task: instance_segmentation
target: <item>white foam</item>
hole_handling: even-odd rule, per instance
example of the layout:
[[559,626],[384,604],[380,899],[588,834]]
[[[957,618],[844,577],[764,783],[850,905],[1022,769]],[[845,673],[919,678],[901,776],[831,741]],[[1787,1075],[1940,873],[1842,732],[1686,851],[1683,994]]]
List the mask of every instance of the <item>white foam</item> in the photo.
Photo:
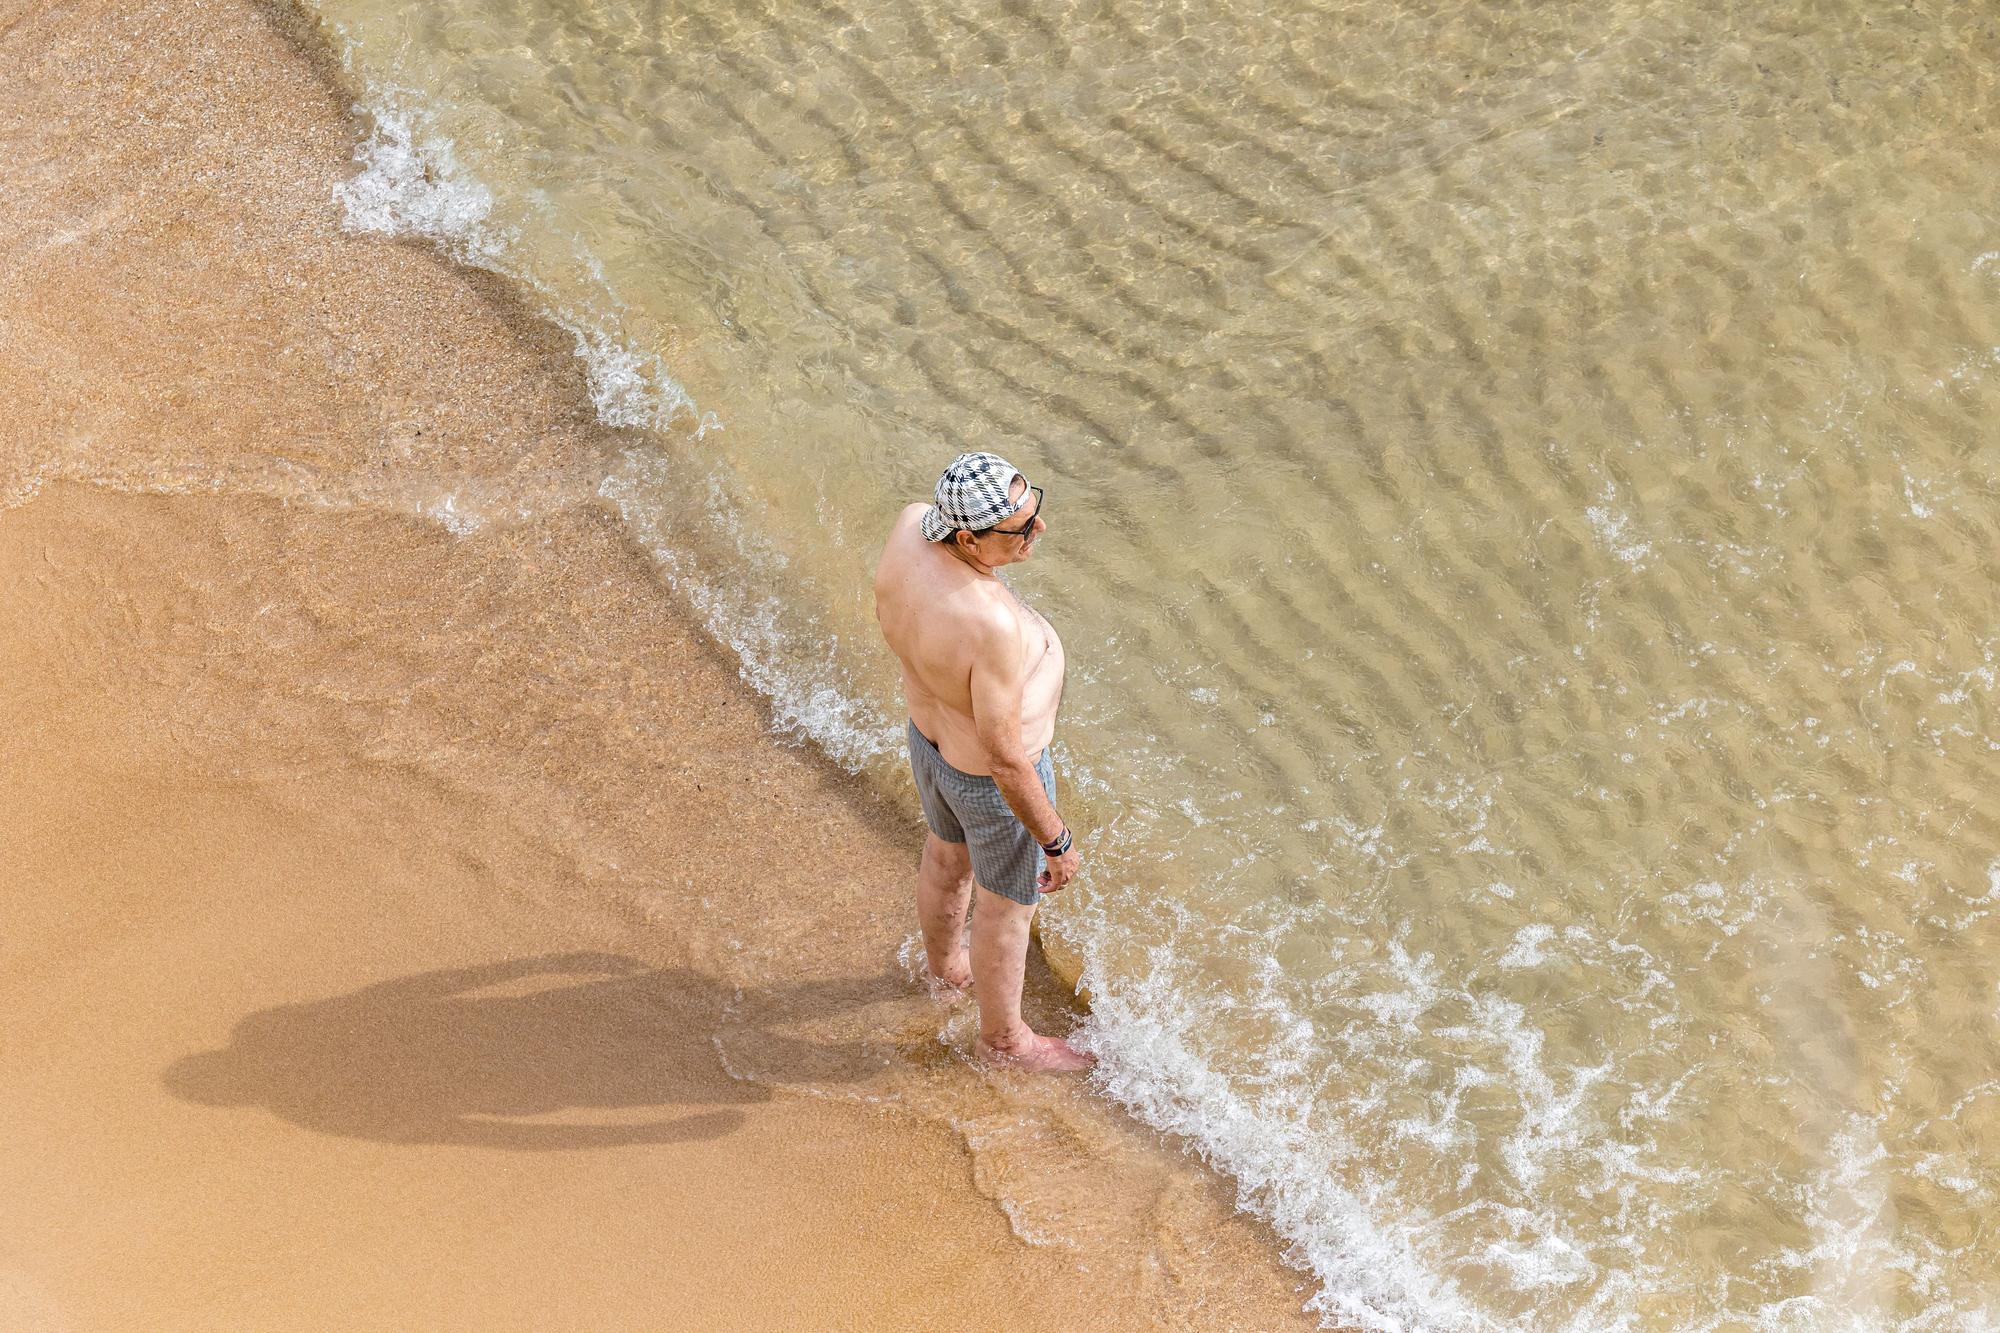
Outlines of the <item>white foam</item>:
[[371,132],[355,152],[361,171],[334,189],[348,231],[430,240],[458,262],[504,275],[528,286],[541,300],[541,313],[573,336],[599,420],[610,426],[664,430],[684,420],[697,437],[723,424],[711,413],[705,413],[655,354],[634,348],[621,334],[620,304],[583,239],[571,237],[572,258],[591,279],[595,291],[561,293],[539,278],[523,248],[520,228],[496,217],[496,195],[462,162],[452,138],[442,132],[416,92],[403,86],[370,88],[357,110],[371,121]]
[[1189,1022],[1176,995],[1150,991],[1154,1004],[1128,1004],[1095,989],[1104,979],[1090,978],[1099,1005],[1079,1042],[1099,1056],[1098,1083],[1107,1093],[1161,1129],[1189,1137],[1213,1165],[1239,1181],[1239,1205],[1266,1216],[1291,1243],[1290,1256],[1312,1269],[1324,1285],[1313,1306],[1361,1328],[1396,1333],[1415,1327],[1402,1311],[1421,1310],[1443,1325],[1470,1328],[1488,1326],[1449,1277],[1433,1273],[1418,1254],[1411,1231],[1386,1224],[1368,1198],[1346,1189],[1326,1174],[1334,1130],[1273,1106],[1274,1116],[1244,1101],[1228,1078],[1211,1067],[1182,1039]]
[[1531,924],[1518,929],[1511,948],[1498,962],[1498,966],[1504,969],[1517,969],[1533,967],[1545,961],[1546,955],[1541,951],[1554,937],[1554,928],[1546,924]]
[[1929,519],[1935,515],[1938,502],[1936,496],[1939,486],[1934,482],[1920,480],[1912,475],[1907,468],[1902,472],[1903,490],[1906,504],[1912,516],[1918,519]]
[[485,524],[484,516],[465,505],[460,494],[449,492],[419,503],[418,511],[426,517],[443,525],[455,535],[464,536],[477,531]]
[[[537,295],[543,315],[573,335],[599,421],[617,428],[686,429],[695,440],[723,427],[717,415],[702,410],[656,355],[634,348],[619,334],[618,303],[598,262],[579,238],[572,257],[596,281],[594,293],[558,293],[538,278],[521,249],[519,229],[500,220],[501,201],[473,174],[413,89],[399,87],[371,88],[357,109],[371,120],[372,131],[355,153],[361,172],[335,189],[350,231],[427,239],[458,261],[520,281]],[[768,562],[753,558],[730,578],[698,568],[689,554],[667,538],[650,509],[646,488],[614,475],[599,489],[647,544],[668,582],[691,601],[713,635],[737,655],[743,678],[771,702],[777,728],[807,737],[852,772],[895,747],[895,728],[880,711],[844,687],[818,644],[811,659],[787,636],[780,599],[751,591]],[[449,494],[421,504],[420,511],[460,535],[477,529],[482,519]],[[708,506],[711,525],[748,543],[742,523],[716,492]],[[645,465],[659,485],[664,462],[654,455]]]
[[[1200,917],[1184,911],[1132,976],[1133,950],[1108,944],[1129,927],[1088,911],[1064,917],[1064,932],[1098,936],[1083,951],[1095,1008],[1078,1041],[1099,1056],[1098,1086],[1150,1124],[1185,1138],[1239,1185],[1239,1206],[1268,1220],[1289,1245],[1287,1259],[1313,1272],[1320,1289],[1311,1306],[1340,1327],[1411,1330],[1541,1330],[1587,1333],[1642,1326],[1637,1311],[1666,1297],[1695,1307],[1714,1297],[1645,1240],[1684,1220],[1674,1200],[1699,1202],[1711,1179],[1656,1146],[1646,1130],[1686,1096],[1691,1070],[1670,1086],[1650,1085],[1608,1058],[1579,1066],[1554,1057],[1544,1015],[1493,991],[1492,977],[1545,962],[1558,947],[1579,966],[1621,969],[1620,1005],[1674,1015],[1674,989],[1646,948],[1578,926],[1518,928],[1503,972],[1412,949],[1400,930],[1387,940],[1359,938],[1309,993],[1274,950],[1325,935],[1294,913],[1248,932],[1240,920],[1213,937]],[[1274,953],[1231,954],[1226,993],[1202,981],[1223,941],[1260,938]],[[1442,1213],[1420,1181],[1438,1171],[1458,1174],[1444,1190],[1476,1201]],[[1321,996],[1332,994],[1354,1017],[1330,1026]],[[1099,969],[1098,957],[1122,957],[1118,976]]]
[[1618,497],[1615,486],[1607,482],[1600,504],[1586,507],[1586,516],[1598,538],[1618,560],[1636,569],[1642,568],[1652,552],[1651,544],[1634,536],[1634,523],[1630,516],[1613,507]]
[[741,677],[770,702],[775,728],[806,738],[851,772],[896,751],[901,731],[893,719],[846,680],[837,662],[837,642],[822,642],[817,658],[807,659],[795,646],[811,632],[787,627],[788,606],[778,597],[756,591],[758,585],[772,586],[782,557],[753,538],[717,485],[705,491],[706,523],[734,541],[743,575],[725,582],[702,568],[691,551],[673,540],[653,499],[667,483],[668,464],[656,451],[633,449],[621,457],[622,467],[602,482],[598,493],[616,507],[629,529],[651,553],[664,578],[693,605],[710,632],[737,656]]
[[1869,1118],[1854,1115],[1828,1145],[1828,1160],[1798,1192],[1809,1239],[1803,1246],[1786,1249],[1768,1266],[1775,1272],[1802,1272],[1811,1280],[1811,1293],[1774,1302],[1757,1312],[1756,1326],[1769,1329],[1822,1328],[1882,1329],[1894,1326],[1885,1305],[1892,1287],[1891,1271],[1902,1265],[1893,1241],[1894,1209],[1883,1163],[1888,1156]]
[[422,130],[426,117],[417,108],[413,92],[392,89],[381,91],[362,108],[372,120],[372,132],[354,153],[363,171],[334,189],[347,230],[395,236],[415,235],[437,243],[462,262],[494,267],[507,248],[509,238],[489,225],[494,200],[490,190],[464,170],[449,139]]
[[[1460,1283],[1457,1260],[1436,1252],[1446,1220],[1410,1211],[1396,1189],[1394,1164],[1348,1140],[1342,1127],[1352,1116],[1328,1116],[1315,1098],[1321,1083],[1307,1058],[1316,1038],[1283,997],[1284,968],[1259,969],[1238,1004],[1269,1015],[1286,1058],[1247,1081],[1222,1072],[1203,1057],[1194,1036],[1204,1025],[1204,999],[1174,951],[1154,951],[1152,974],[1137,983],[1106,977],[1088,960],[1085,979],[1095,998],[1092,1016],[1077,1040],[1100,1058],[1096,1079],[1103,1090],[1157,1127],[1190,1139],[1213,1165],[1239,1181],[1239,1206],[1268,1219],[1289,1243],[1288,1258],[1312,1270],[1322,1287],[1310,1306],[1343,1326],[1375,1330],[1499,1330],[1513,1325]],[[1573,1150],[1583,1137],[1582,1096],[1602,1070],[1571,1074],[1564,1085],[1540,1064],[1540,1038],[1519,1009],[1498,1000],[1474,1012],[1480,1030],[1456,1036],[1506,1050],[1505,1075],[1524,1112],[1505,1150],[1516,1172],[1533,1181],[1552,1154]],[[1572,1287],[1597,1271],[1578,1243],[1538,1216],[1522,1213],[1478,1266],[1522,1292]],[[1391,941],[1381,957],[1385,987],[1353,1001],[1383,1029],[1415,1033],[1445,1004],[1462,1004],[1467,997],[1446,987],[1438,961]],[[1470,1125],[1456,1114],[1456,1100],[1469,1088],[1492,1084],[1485,1071],[1465,1066],[1425,1119],[1402,1121],[1402,1134],[1454,1155],[1463,1153]],[[1579,1329],[1614,1326],[1596,1302]]]

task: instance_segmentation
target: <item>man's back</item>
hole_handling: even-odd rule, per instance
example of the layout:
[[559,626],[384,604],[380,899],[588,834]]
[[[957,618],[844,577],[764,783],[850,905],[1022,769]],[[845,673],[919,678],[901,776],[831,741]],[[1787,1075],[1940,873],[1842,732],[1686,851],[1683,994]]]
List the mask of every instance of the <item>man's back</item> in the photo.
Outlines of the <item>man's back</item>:
[[895,523],[878,566],[875,583],[876,615],[888,644],[900,660],[911,720],[938,748],[946,762],[966,773],[985,774],[989,766],[975,729],[971,692],[974,644],[988,640],[996,625],[1019,653],[1028,675],[1022,701],[1023,745],[1030,754],[1044,748],[1052,736],[1063,671],[1061,643],[1043,618],[1021,605],[998,579],[978,572],[920,533],[919,522],[926,505],[909,505]]

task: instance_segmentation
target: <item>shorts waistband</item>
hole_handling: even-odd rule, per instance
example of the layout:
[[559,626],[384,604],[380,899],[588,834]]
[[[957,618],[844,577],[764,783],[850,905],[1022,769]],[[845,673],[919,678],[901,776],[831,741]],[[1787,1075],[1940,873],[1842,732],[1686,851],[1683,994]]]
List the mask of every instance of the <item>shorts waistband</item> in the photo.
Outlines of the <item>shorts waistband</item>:
[[937,745],[917,727],[912,718],[908,722],[908,733],[916,742],[920,742],[927,752],[928,759],[946,771],[968,781],[991,780],[989,775],[978,775],[970,774],[958,769],[945,760]]
[[[991,783],[995,781],[990,774],[971,774],[958,769],[945,760],[936,744],[918,728],[913,719],[909,719],[907,725],[909,735],[922,743],[933,760],[947,771],[969,781]],[[1039,765],[1049,752],[1047,747],[1036,755],[1034,762]]]

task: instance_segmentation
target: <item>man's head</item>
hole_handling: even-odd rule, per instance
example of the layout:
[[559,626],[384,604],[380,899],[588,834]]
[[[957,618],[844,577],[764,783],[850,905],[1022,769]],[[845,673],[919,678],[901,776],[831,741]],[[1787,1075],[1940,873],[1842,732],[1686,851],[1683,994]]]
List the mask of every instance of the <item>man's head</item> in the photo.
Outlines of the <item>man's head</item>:
[[990,453],[961,454],[945,470],[937,483],[933,505],[922,515],[921,530],[926,540],[948,545],[956,555],[988,568],[1029,559],[1035,542],[1046,526],[1042,516],[1043,497],[1013,465]]

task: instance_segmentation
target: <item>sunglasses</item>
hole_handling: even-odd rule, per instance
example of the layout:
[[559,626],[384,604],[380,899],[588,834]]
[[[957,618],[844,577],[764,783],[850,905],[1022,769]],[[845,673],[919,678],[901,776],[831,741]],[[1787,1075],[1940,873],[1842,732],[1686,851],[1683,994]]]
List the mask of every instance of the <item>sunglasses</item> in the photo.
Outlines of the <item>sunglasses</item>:
[[1012,537],[1029,535],[1036,522],[1041,519],[1045,504],[1043,488],[1030,486],[1029,490],[1036,500],[1035,511],[1021,527],[1011,529],[1007,528],[993,527],[985,530],[981,535],[988,533]]

